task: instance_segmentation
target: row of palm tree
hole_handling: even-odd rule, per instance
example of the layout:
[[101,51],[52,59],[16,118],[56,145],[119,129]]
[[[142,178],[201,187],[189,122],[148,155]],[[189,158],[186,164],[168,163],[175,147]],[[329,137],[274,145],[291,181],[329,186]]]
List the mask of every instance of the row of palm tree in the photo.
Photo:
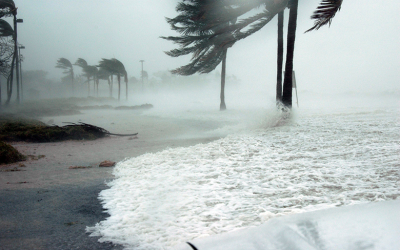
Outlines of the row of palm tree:
[[98,96],[98,90],[99,80],[106,80],[108,81],[110,97],[112,97],[113,83],[113,76],[116,76],[118,81],[118,99],[120,101],[121,77],[123,77],[126,84],[126,99],[128,99],[128,76],[123,63],[118,60],[114,58],[108,59],[103,58],[98,65],[94,66],[88,64],[86,60],[80,58],[73,64],[66,58],[59,58],[56,64],[56,68],[64,69],[64,79],[69,79],[71,82],[72,89],[74,92],[74,72],[73,65],[75,65],[81,67],[83,72],[83,76],[87,78],[88,90],[88,95],[90,95],[90,82],[93,81],[94,90]]
[[[7,106],[10,102],[12,94],[14,78],[14,68],[15,70],[16,79],[17,87],[17,102],[20,103],[20,89],[19,74],[20,76],[19,67],[18,49],[17,32],[17,23],[22,21],[22,19],[17,19],[17,8],[13,0],[0,0],[0,18],[7,17],[13,17],[13,28],[9,23],[2,19],[0,19],[0,37],[4,38],[8,37],[12,38],[12,45],[7,43],[2,43],[1,46],[13,46],[12,57],[6,56],[1,58],[0,62],[1,61],[3,69],[7,69],[6,72],[2,72],[7,80],[7,97],[6,104]],[[0,106],[1,104],[1,96],[0,98]],[[5,48],[1,50],[6,50]],[[1,95],[1,88],[0,93]]]
[[[244,39],[260,30],[278,14],[278,38],[277,79],[276,98],[278,107],[282,104],[288,108],[292,108],[293,62],[297,23],[297,13],[299,0],[221,0],[184,0],[177,5],[178,16],[172,19],[166,19],[172,29],[180,32],[180,37],[162,37],[179,44],[179,48],[165,53],[171,56],[178,56],[192,54],[191,63],[175,70],[171,73],[180,74],[207,73],[213,70],[222,61],[222,71],[225,72],[226,58],[227,49],[233,46],[237,41]],[[314,26],[307,31],[316,30],[325,25],[330,24],[336,13],[340,10],[343,0],[321,0],[320,5],[311,17],[315,22]],[[290,9],[289,13],[285,70],[283,85],[282,84],[283,56],[283,34],[284,12],[286,8]],[[221,81],[221,111],[224,101],[223,92],[225,81]],[[241,16],[250,16],[244,18]]]

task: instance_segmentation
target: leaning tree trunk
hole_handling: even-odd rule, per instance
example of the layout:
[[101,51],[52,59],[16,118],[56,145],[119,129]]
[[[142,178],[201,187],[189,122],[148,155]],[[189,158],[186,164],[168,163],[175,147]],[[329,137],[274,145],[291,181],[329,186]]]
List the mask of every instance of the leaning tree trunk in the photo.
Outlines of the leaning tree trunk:
[[120,101],[120,90],[121,86],[120,81],[121,81],[121,77],[118,73],[117,77],[118,83],[118,101]]
[[90,96],[90,77],[87,77],[88,85],[88,96]]
[[[72,86],[71,85],[72,89],[72,96],[75,96],[74,80],[74,74],[72,66],[71,67],[71,72],[70,70],[71,74],[71,84]],[[22,82],[22,79],[21,80]]]
[[109,89],[109,96],[111,99],[112,95],[112,89],[111,85],[110,76],[108,77],[107,78]]
[[282,10],[282,11],[278,13],[278,40],[277,61],[277,76],[276,97],[276,103],[278,107],[282,102],[282,80],[283,60],[283,50],[284,45],[283,36],[284,14],[284,10]]
[[222,67],[221,78],[221,84],[220,101],[220,111],[226,110],[225,97],[225,87],[226,69],[226,65],[227,49],[225,49],[223,53]]
[[294,52],[296,33],[297,22],[298,0],[293,0],[290,5],[289,20],[288,27],[287,48],[287,52],[285,69],[285,73],[283,89],[282,103],[287,107],[290,108],[292,107],[292,90],[293,68],[293,64]]
[[16,58],[16,54],[14,53],[11,65],[10,72],[10,73],[7,79],[7,99],[5,103],[6,107],[10,103],[12,95],[13,81],[15,79],[13,79],[15,63]]
[[17,19],[15,14],[14,17],[14,48],[15,60],[16,72],[17,90],[17,102],[19,105],[20,101],[20,92],[19,71],[19,64],[18,51],[17,34]]

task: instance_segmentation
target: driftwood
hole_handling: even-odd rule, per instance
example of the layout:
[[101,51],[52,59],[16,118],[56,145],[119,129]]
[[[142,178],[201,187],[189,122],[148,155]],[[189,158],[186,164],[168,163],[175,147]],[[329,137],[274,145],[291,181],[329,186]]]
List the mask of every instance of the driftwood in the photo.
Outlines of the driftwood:
[[138,135],[138,133],[130,134],[119,134],[111,133],[103,128],[93,125],[81,122],[77,123],[65,122],[62,123],[68,124],[70,124],[63,127],[76,127],[76,126],[85,128],[87,130],[95,132],[106,135],[123,136],[134,136]]

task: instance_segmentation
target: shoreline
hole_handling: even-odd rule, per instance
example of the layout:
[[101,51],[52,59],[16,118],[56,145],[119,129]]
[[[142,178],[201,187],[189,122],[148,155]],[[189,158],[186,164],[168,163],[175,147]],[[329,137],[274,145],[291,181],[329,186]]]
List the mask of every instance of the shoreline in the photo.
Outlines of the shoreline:
[[[222,137],[208,134],[210,127],[192,121],[184,122],[172,119],[147,116],[137,112],[121,111],[113,113],[121,117],[104,120],[102,115],[95,117],[98,113],[93,111],[77,116],[45,117],[41,120],[47,120],[51,118],[57,121],[74,121],[85,118],[85,122],[105,128],[111,132],[120,133],[129,129],[139,133],[137,137],[123,137],[111,136],[91,141],[68,141],[49,143],[10,142],[21,154],[37,156],[36,158],[12,164],[2,165],[0,169],[9,169],[16,168],[22,171],[0,172],[0,246],[0,250],[29,249],[120,249],[123,247],[107,243],[100,243],[96,240],[100,237],[90,237],[86,230],[86,226],[92,226],[109,216],[103,209],[98,198],[98,194],[107,187],[106,183],[114,178],[112,174],[113,167],[98,167],[99,163],[105,160],[117,162],[147,153],[155,153],[168,148],[185,147],[213,141]],[[77,169],[68,169],[72,166],[84,166],[89,168]],[[129,121],[121,120],[129,114]],[[194,136],[187,136],[187,131]]]

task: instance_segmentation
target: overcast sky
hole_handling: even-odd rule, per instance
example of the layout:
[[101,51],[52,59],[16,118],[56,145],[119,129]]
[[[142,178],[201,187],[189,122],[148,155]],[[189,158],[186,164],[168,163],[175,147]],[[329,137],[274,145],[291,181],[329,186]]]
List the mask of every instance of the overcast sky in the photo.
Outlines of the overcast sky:
[[[97,64],[101,58],[116,58],[123,62],[130,76],[140,77],[140,60],[145,60],[145,68],[150,76],[157,71],[173,69],[189,62],[189,58],[170,58],[162,52],[177,47],[170,42],[159,38],[161,36],[176,35],[165,21],[165,17],[176,17],[175,7],[178,1],[168,0],[15,0],[18,10],[18,18],[24,19],[24,23],[18,26],[19,42],[27,48],[22,53],[25,58],[23,70],[44,70],[49,72],[49,77],[57,79],[62,75],[61,70],[55,68],[57,58],[64,57],[75,63],[77,58],[82,57],[92,65]],[[332,25],[310,33],[303,33],[314,24],[309,18],[321,0],[300,0],[295,56],[295,68],[299,90],[334,91],[354,91],[398,90],[400,86],[400,50],[399,46],[400,2],[396,0],[375,1],[371,0],[344,0],[342,8],[333,21]],[[269,88],[274,92],[276,65],[276,42],[277,22],[275,18],[271,23],[256,34],[238,43],[228,51],[227,73],[235,75],[245,84],[257,88]],[[285,17],[287,22],[288,13]]]

